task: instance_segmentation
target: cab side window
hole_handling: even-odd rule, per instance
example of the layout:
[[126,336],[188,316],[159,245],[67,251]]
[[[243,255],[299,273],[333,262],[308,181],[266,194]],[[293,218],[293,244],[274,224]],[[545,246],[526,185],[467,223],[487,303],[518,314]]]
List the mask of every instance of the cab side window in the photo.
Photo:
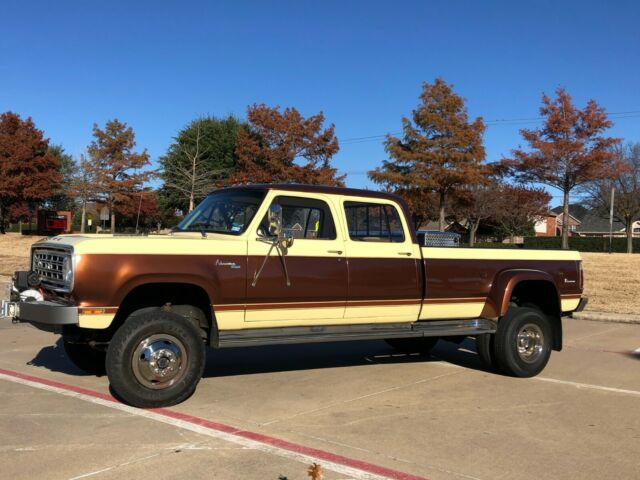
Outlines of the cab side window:
[[[285,234],[290,235],[296,239],[317,239],[332,240],[336,239],[336,233],[335,224],[329,207],[324,201],[315,199],[298,197],[280,196],[274,198],[273,203],[277,203],[282,207],[283,213],[283,230]],[[267,227],[266,216],[261,225]]]
[[396,208],[392,205],[358,202],[346,201],[344,205],[350,239],[358,241],[398,243],[404,242],[405,237],[399,214]]

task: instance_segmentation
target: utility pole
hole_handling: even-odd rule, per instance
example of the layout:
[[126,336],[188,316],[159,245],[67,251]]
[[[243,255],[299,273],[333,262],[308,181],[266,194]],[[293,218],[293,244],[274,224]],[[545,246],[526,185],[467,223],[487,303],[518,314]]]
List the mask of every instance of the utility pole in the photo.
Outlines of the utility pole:
[[610,216],[610,226],[609,249],[609,253],[612,253],[613,227],[614,204],[615,194],[615,188],[613,185],[611,189]]

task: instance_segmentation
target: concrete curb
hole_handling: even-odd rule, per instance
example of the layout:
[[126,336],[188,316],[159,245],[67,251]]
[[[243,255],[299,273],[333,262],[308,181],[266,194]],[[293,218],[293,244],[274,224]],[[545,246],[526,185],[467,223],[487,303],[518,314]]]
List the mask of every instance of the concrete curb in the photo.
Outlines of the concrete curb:
[[640,325],[640,316],[628,314],[621,314],[605,312],[596,312],[584,311],[582,312],[575,312],[572,314],[572,318],[582,320],[629,324],[636,324]]

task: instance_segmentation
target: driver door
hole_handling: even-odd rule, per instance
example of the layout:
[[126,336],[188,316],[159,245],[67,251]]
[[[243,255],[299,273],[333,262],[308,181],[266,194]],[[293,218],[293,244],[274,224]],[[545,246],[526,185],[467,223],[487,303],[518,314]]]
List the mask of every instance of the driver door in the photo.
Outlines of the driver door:
[[[281,205],[283,216],[283,232],[294,237],[291,248],[282,249],[282,258],[274,247],[267,259],[271,245],[266,236],[268,226],[265,217],[254,237],[249,236],[248,245],[247,293],[245,322],[263,322],[262,326],[284,326],[303,325],[308,321],[334,323],[343,319],[346,306],[348,274],[343,235],[337,231],[335,207],[329,198],[314,194],[304,195],[275,195],[272,202]],[[266,257],[266,263],[258,278],[255,277]],[[290,285],[286,283],[285,264],[289,275]]]

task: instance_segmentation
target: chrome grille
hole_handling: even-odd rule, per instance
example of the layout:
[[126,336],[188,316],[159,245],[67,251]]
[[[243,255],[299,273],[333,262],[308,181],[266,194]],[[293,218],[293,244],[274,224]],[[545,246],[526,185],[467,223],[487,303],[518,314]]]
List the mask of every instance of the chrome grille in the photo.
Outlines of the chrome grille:
[[65,291],[70,289],[70,282],[65,280],[65,259],[67,259],[68,268],[71,268],[71,256],[68,251],[48,248],[35,248],[33,252],[32,268],[39,276],[43,286]]

